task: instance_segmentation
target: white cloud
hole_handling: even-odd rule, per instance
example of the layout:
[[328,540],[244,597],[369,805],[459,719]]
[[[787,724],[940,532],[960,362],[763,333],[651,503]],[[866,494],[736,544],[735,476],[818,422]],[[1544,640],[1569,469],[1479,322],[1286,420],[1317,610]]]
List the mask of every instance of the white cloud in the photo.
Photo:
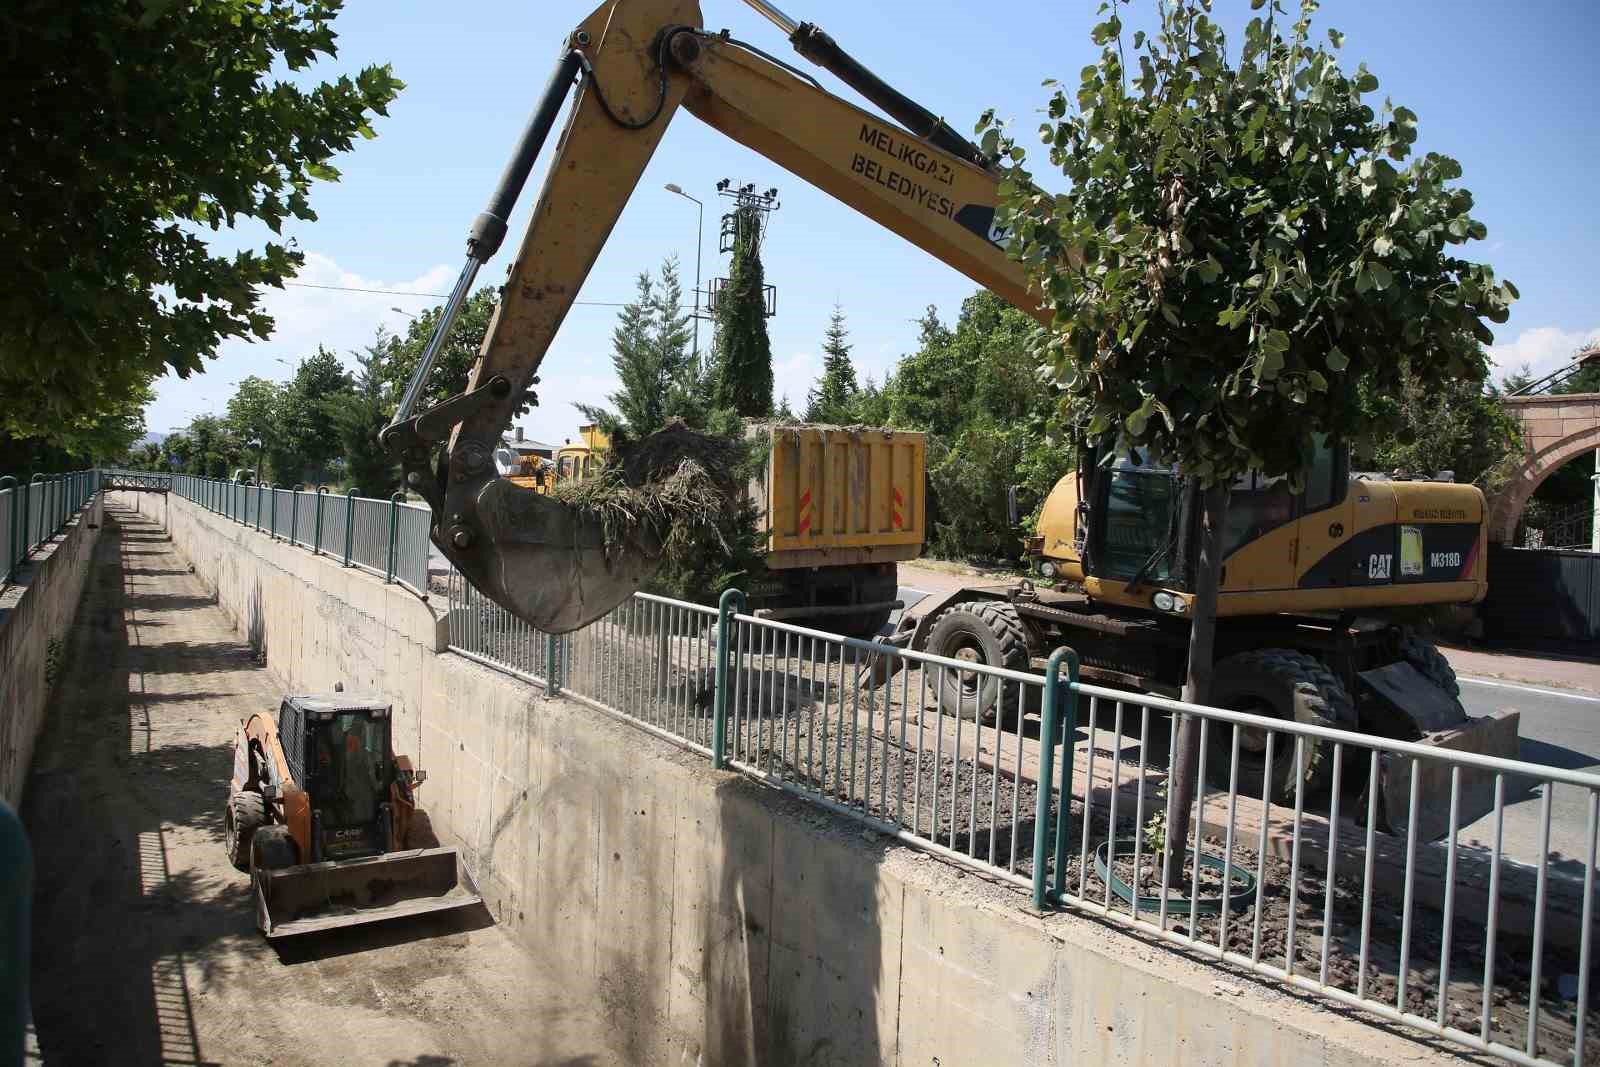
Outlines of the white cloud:
[[1489,355],[1494,368],[1493,377],[1497,381],[1510,374],[1517,373],[1526,365],[1532,377],[1539,378],[1571,362],[1575,352],[1587,343],[1600,339],[1600,324],[1588,330],[1565,331],[1555,327],[1536,327],[1522,331],[1513,341],[1492,346]]
[[809,352],[797,352],[783,359],[774,361],[774,402],[779,405],[786,397],[791,408],[798,414],[803,414],[806,405],[808,392],[814,387],[821,373],[821,361],[816,354]]
[[[370,278],[342,268],[332,259],[317,252],[307,252],[305,265],[290,287],[265,290],[259,307],[275,319],[275,332],[265,341],[231,340],[220,346],[217,359],[206,362],[206,373],[182,379],[169,375],[156,382],[156,399],[145,412],[148,428],[163,433],[188,424],[197,414],[222,414],[237,382],[250,375],[282,380],[292,374],[294,365],[321,344],[335,351],[353,368],[354,362],[349,353],[370,341],[380,323],[393,332],[403,331],[407,319],[393,307],[415,314],[439,302],[437,297],[400,296],[393,293],[439,293],[447,291],[456,278],[453,267],[438,265],[413,278],[390,280]],[[381,293],[351,292],[352,289],[386,290]],[[309,286],[336,286],[340,289],[313,288]]]

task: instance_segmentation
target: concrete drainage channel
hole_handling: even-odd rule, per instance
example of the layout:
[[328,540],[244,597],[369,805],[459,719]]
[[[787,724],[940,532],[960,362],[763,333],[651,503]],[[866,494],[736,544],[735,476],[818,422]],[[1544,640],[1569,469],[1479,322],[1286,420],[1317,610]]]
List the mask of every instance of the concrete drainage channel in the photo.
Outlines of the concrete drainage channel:
[[[711,771],[694,732],[710,721],[689,635],[673,631],[669,654],[692,658],[661,664],[628,633],[628,674],[590,644],[589,669],[576,651],[563,667],[570,684],[587,672],[614,687],[585,706],[549,697],[507,671],[524,671],[510,647],[547,658],[539,640],[495,647],[498,672],[446,653],[450,625],[411,594],[174,498],[172,537],[226,609],[266,649],[269,666],[296,688],[327,688],[335,681],[381,689],[396,705],[396,730],[414,735],[436,830],[462,848],[502,926],[595,993],[632,1036],[640,1062],[796,1062],[830,1047],[838,1062],[1063,1063],[1091,1055],[1115,1063],[1222,1062],[1307,1063],[1454,1060],[1451,1044],[1372,1026],[1358,1014],[1330,1012],[1261,967],[1268,980],[1201,962],[1216,949],[1156,950],[1160,930],[1115,931],[1080,917],[1031,915],[1018,891],[1031,877],[1029,779],[1005,768],[1038,759],[1038,727],[998,731],[969,719],[959,743],[951,734],[922,785],[921,835],[869,793],[892,797],[882,773],[858,781],[848,762],[831,764],[828,788],[817,789],[794,757],[784,686],[806,670],[767,668],[778,684],[752,687],[757,701],[729,714],[727,755],[743,776]],[[928,753],[899,742],[920,720],[912,703],[869,699],[846,712],[836,694],[851,692],[836,655],[825,729],[830,742],[854,735],[878,768]],[[1534,1062],[1560,1062],[1549,1026],[1560,1011],[1546,999]],[[1305,923],[1296,950],[1319,954],[1350,947]],[[962,859],[964,869],[891,844],[898,835]],[[679,742],[667,746],[591,709],[595,704]],[[1130,796],[1112,823],[1120,833],[1139,802]],[[1472,953],[1468,937],[1457,939],[1451,973]],[[953,724],[921,723],[928,746]],[[1108,795],[1097,793],[1094,817],[1103,833]],[[1280,886],[1297,882],[1269,859],[1268,873]],[[946,797],[935,829],[927,803],[932,794]],[[1395,967],[1373,945],[1367,965]],[[1078,867],[1059,866],[1071,896]],[[1261,859],[1240,840],[1235,862]],[[1059,826],[1054,799],[1044,815]]]

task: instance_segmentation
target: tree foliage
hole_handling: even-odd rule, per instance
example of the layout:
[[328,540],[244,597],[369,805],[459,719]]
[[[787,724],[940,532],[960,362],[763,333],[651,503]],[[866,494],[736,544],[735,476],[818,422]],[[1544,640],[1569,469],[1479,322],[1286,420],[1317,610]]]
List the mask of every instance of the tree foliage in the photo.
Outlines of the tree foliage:
[[384,376],[384,362],[393,350],[395,339],[380,325],[371,344],[355,356],[359,369],[355,377],[351,393],[338,415],[337,424],[344,452],[344,468],[349,484],[357,489],[360,495],[380,499],[388,498],[401,485],[398,466],[378,441],[378,434],[388,422],[391,414],[386,403]]
[[[493,318],[498,302],[495,288],[486,285],[470,296],[462,305],[420,396],[418,410],[431,407],[465,390],[468,377]],[[433,307],[411,319],[403,336],[395,337],[382,364],[382,378],[388,398],[389,412],[397,410],[405,390],[443,314],[443,307]]]
[[807,398],[806,421],[840,425],[856,421],[858,400],[860,391],[850,354],[851,350],[842,307],[835,303],[822,347],[823,357],[822,374],[815,388],[810,391]]
[[[251,454],[264,459],[267,449],[281,447],[280,438],[285,431],[281,424],[285,399],[285,390],[275,382],[256,376],[250,376],[240,381],[226,407],[226,420],[230,431]],[[265,469],[257,469],[258,477],[265,479],[269,475]],[[259,462],[253,462],[259,468],[263,465]]]
[[1384,418],[1400,425],[1401,430],[1378,439],[1373,461],[1380,470],[1404,472],[1413,476],[1432,477],[1445,470],[1454,471],[1455,481],[1476,483],[1489,494],[1499,490],[1509,473],[1508,462],[1520,457],[1520,434],[1516,420],[1504,410],[1497,390],[1485,390],[1478,382],[1462,379],[1426,383],[1408,372],[1395,393],[1366,399],[1367,404],[1391,409]]
[[744,417],[764,417],[772,414],[774,381],[770,343],[766,325],[764,272],[760,255],[761,212],[752,206],[736,207],[736,239],[726,285],[718,296],[713,382],[713,407],[731,409]]
[[[1039,503],[1074,461],[1070,442],[1060,428],[1060,394],[1052,382],[1038,373],[1035,351],[1041,332],[1032,319],[987,291],[978,291],[964,302],[954,330],[945,327],[931,307],[919,323],[919,350],[902,358],[878,399],[864,389],[858,410],[865,421],[928,431],[932,435],[928,457],[930,541],[936,553],[950,557],[1014,557],[1019,550],[1018,532],[1009,521],[1007,498],[1013,484],[1021,487],[1028,502]],[[867,403],[883,405],[878,411],[867,410]],[[887,408],[889,419],[874,418]]]
[[1366,444],[1395,426],[1396,411],[1362,404],[1362,396],[1398,392],[1408,374],[1419,381],[1484,380],[1490,332],[1481,320],[1503,322],[1516,290],[1485,266],[1456,257],[1455,247],[1485,235],[1454,159],[1432,152],[1406,163],[1417,136],[1417,115],[1403,106],[1370,104],[1379,80],[1363,66],[1348,74],[1335,59],[1342,37],[1330,29],[1326,44],[1310,42],[1314,0],[1306,0],[1286,34],[1281,4],[1249,22],[1235,63],[1205,0],[1179,0],[1162,8],[1158,31],[1126,41],[1117,4],[1093,32],[1101,58],[1083,71],[1076,92],[1054,88],[1039,133],[1049,165],[1071,180],[1071,192],[1052,196],[1035,185],[1025,150],[987,114],[980,122],[981,148],[1006,162],[1001,221],[1011,227],[1010,250],[1022,262],[1055,324],[1043,356],[1066,392],[1072,414],[1091,439],[1146,447],[1215,485],[1253,467],[1293,477],[1307,464],[1319,432]]
[[635,299],[622,307],[613,334],[612,363],[620,382],[620,389],[608,396],[612,409],[579,404],[580,411],[612,436],[639,439],[662,428],[670,418],[680,418],[693,427],[704,427],[708,412],[708,390],[699,364],[690,347],[690,318],[682,312],[682,289],[676,257],[668,257],[661,266],[659,280],[644,271],[638,276]]
[[312,181],[338,178],[330,160],[363,136],[402,86],[384,65],[318,84],[275,76],[277,71],[305,72],[319,56],[333,58],[339,0],[266,5],[254,0],[88,0],[65,4],[25,0],[0,21],[8,90],[0,96],[0,242],[8,252],[0,266],[0,396],[0,432],[82,447],[101,419],[120,420],[124,405],[164,371],[186,376],[200,369],[227,337],[266,338],[274,324],[257,306],[261,286],[282,284],[302,263],[302,254],[275,240],[228,255],[213,254],[202,234],[254,218],[277,232],[286,220],[314,220],[309,198]]

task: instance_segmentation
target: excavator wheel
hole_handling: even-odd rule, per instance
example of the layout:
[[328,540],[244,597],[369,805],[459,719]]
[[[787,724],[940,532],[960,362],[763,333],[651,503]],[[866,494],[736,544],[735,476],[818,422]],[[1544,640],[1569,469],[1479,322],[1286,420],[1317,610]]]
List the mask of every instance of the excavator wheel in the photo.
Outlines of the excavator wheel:
[[225,841],[230,861],[237,870],[248,870],[253,838],[258,830],[267,823],[265,800],[261,794],[253,791],[240,791],[230,796],[225,815]]
[[[1355,706],[1340,679],[1315,656],[1295,650],[1273,648],[1252,650],[1228,657],[1216,664],[1210,704],[1224,708],[1322,727],[1349,728],[1356,722]],[[1242,794],[1260,796],[1267,762],[1269,736],[1271,740],[1271,799],[1278,804],[1293,804],[1301,787],[1311,796],[1326,793],[1332,783],[1332,745],[1307,738],[1302,741],[1300,769],[1296,769],[1296,739],[1292,735],[1240,727],[1238,788]],[[1213,784],[1226,789],[1230,778],[1233,730],[1225,724],[1213,723],[1208,730],[1208,774]]]
[[[1025,672],[1030,665],[1025,627],[1012,604],[997,600],[963,604],[944,610],[932,624],[925,651],[938,656]],[[1011,725],[1018,720],[1023,685],[989,675],[928,668],[935,678],[941,710],[960,718],[976,714],[984,725]]]
[[1408,627],[1401,630],[1399,645],[1400,657],[1442,690],[1459,701],[1460,687],[1454,669],[1434,643]]

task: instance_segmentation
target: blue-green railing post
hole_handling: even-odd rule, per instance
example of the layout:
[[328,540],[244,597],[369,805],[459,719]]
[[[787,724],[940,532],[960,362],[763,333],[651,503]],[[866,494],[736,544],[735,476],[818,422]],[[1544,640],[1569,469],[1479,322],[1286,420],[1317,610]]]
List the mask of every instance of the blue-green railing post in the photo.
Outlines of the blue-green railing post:
[[263,484],[258,479],[255,485],[257,490],[256,497],[256,532],[260,533],[262,529],[262,515],[264,508],[263,492],[265,488]]
[[350,487],[346,493],[345,540],[343,558],[343,565],[347,567],[351,566],[353,543],[354,512],[357,487]]
[[271,487],[270,526],[270,535],[275,538],[277,535],[276,513],[277,509],[277,496],[280,486],[275,484]]
[[713,767],[720,770],[726,767],[726,732],[731,685],[729,676],[732,651],[732,616],[744,612],[745,596],[739,589],[728,589],[720,596],[716,640],[717,657],[715,675],[712,756]]
[[12,495],[12,506],[9,512],[6,531],[7,541],[7,549],[3,568],[0,568],[0,579],[10,579],[15,561],[16,531],[19,499],[21,494],[17,487],[18,483],[14,476],[0,476],[0,492],[10,488]]
[[26,557],[35,545],[31,523],[31,513],[36,502],[42,519],[44,504],[42,500],[36,501],[32,499],[40,493],[34,488],[44,484],[44,474],[34,474],[29,480],[27,498],[24,511],[24,532],[22,557]]
[[561,673],[561,641],[557,634],[545,634],[545,647],[547,690],[547,694],[553,696],[560,692],[562,680]]
[[395,576],[395,561],[397,541],[399,505],[404,498],[404,492],[397,491],[391,495],[390,519],[387,552],[386,575],[386,582],[393,583]]
[[322,527],[324,499],[328,494],[329,490],[326,485],[319,485],[316,491],[316,503],[314,523],[314,533],[313,548],[314,554],[320,554],[320,546]]
[[298,485],[291,490],[292,495],[291,502],[291,512],[288,539],[291,544],[297,543],[298,524],[297,520],[299,491]]
[[[1072,790],[1073,760],[1079,662],[1077,653],[1064,646],[1053,651],[1046,665],[1041,713],[1040,750],[1034,835],[1032,896],[1034,907],[1042,911],[1048,902],[1058,902],[1063,894],[1065,882],[1065,856]],[[1063,748],[1063,768],[1059,796],[1060,800],[1053,846],[1054,870],[1049,893],[1046,888],[1047,871],[1051,866],[1050,806],[1052,799],[1055,757],[1054,753],[1058,740]],[[1067,668],[1065,680],[1061,677],[1063,664]]]

